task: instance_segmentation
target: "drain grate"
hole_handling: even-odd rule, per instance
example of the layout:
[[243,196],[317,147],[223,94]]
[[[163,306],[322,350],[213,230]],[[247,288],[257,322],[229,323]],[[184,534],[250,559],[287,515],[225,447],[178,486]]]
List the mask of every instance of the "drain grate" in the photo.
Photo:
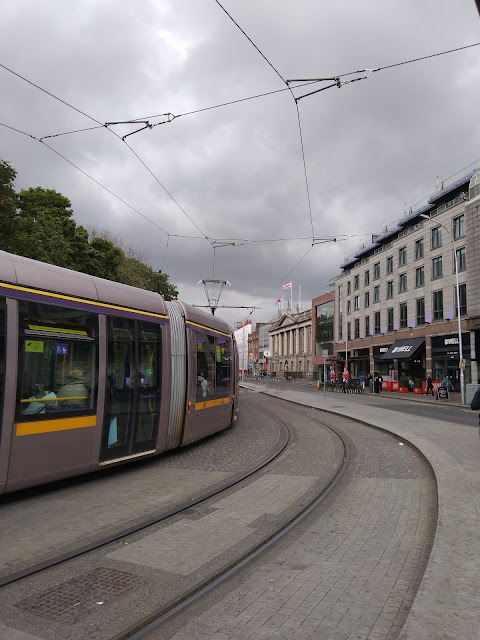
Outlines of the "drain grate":
[[125,572],[99,567],[66,582],[62,583],[43,593],[27,598],[14,606],[57,622],[68,624],[74,624],[82,615],[109,602],[113,599],[133,589],[144,582],[143,578]]

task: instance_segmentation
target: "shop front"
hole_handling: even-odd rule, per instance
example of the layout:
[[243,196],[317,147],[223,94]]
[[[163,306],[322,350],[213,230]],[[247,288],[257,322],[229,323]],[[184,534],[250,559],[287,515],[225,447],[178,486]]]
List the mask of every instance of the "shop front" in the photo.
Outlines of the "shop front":
[[[435,380],[443,380],[445,376],[449,377],[453,383],[455,391],[460,391],[460,374],[459,363],[460,355],[458,334],[433,337],[431,338],[432,356],[432,378]],[[470,334],[467,332],[462,334],[462,353],[465,364],[464,375],[466,384],[470,383],[471,379]]]
[[426,359],[425,342],[424,338],[412,338],[395,341],[380,357],[381,368],[380,371],[383,374],[384,369],[387,369],[391,377],[390,379],[399,381],[410,376],[414,380],[426,380]]

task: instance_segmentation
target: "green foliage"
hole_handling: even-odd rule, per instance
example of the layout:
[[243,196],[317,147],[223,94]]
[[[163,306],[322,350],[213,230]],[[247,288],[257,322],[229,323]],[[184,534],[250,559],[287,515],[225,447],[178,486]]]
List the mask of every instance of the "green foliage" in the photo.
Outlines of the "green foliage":
[[176,288],[170,281],[168,274],[159,274],[144,262],[144,254],[140,248],[126,246],[122,239],[107,230],[94,230],[90,234],[86,229],[74,222],[70,199],[55,190],[38,187],[22,190],[17,194],[14,189],[15,171],[7,161],[0,161],[0,249],[37,260],[152,291],[158,291],[168,300],[176,299],[178,292]]
[[421,389],[422,387],[422,380],[417,378],[415,379],[414,380],[414,388]]
[[169,276],[166,274],[160,274],[147,265],[134,258],[125,256],[118,270],[119,277],[121,282],[140,288],[161,293],[166,300],[177,299],[178,292],[175,286],[169,282]]
[[11,252],[12,248],[12,238],[14,234],[14,224],[16,212],[16,205],[17,197],[15,192],[13,183],[16,176],[16,172],[8,162],[0,160],[0,249]]
[[399,381],[399,386],[403,388],[408,388],[408,379],[405,377],[401,377]]

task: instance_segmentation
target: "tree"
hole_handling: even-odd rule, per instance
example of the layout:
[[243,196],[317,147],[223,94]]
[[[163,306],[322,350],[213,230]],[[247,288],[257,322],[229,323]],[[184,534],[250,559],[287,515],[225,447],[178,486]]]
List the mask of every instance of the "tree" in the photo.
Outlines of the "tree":
[[83,272],[110,280],[117,281],[121,281],[119,277],[119,270],[125,258],[123,251],[112,242],[101,238],[93,238],[89,245],[88,258],[82,268]]
[[14,240],[14,253],[52,264],[76,270],[83,271],[88,258],[89,251],[88,234],[84,228],[75,224],[70,201],[67,197],[53,190],[37,187],[19,191],[18,197],[18,212],[15,219]]
[[134,258],[129,258],[125,256],[118,270],[119,281],[125,284],[151,291],[159,292],[166,300],[172,300],[177,298],[178,294],[178,290],[169,280],[168,274],[161,273],[157,272],[147,265]]
[[95,238],[101,238],[107,241],[111,242],[120,247],[123,252],[123,258],[118,268],[117,280],[128,285],[147,290],[159,292],[166,300],[172,300],[178,298],[178,290],[169,280],[168,274],[157,272],[146,263],[149,258],[148,254],[143,247],[127,243],[122,236],[107,229],[101,229],[95,226],[88,227],[89,237],[92,243]]
[[17,198],[13,184],[16,176],[16,172],[7,161],[0,160],[0,249],[6,251],[12,251],[12,239],[14,236],[14,228],[16,212],[16,204]]

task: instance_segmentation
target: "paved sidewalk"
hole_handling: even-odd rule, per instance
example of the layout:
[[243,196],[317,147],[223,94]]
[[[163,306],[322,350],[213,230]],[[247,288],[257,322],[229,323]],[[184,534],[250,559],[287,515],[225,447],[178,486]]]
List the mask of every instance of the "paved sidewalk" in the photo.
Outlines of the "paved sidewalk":
[[[426,572],[401,635],[400,640],[465,640],[480,639],[480,609],[479,605],[480,583],[480,442],[478,430],[470,425],[460,425],[371,406],[361,402],[352,394],[323,393],[313,394],[305,388],[306,383],[290,384],[278,389],[252,383],[240,383],[243,387],[304,405],[347,416],[390,432],[410,442],[420,450],[432,466],[438,486],[438,520],[436,537]],[[409,401],[433,402],[428,397],[407,395]],[[458,411],[467,411],[459,402],[450,401],[451,406],[458,405]],[[398,398],[405,394],[386,393],[381,396]]]

